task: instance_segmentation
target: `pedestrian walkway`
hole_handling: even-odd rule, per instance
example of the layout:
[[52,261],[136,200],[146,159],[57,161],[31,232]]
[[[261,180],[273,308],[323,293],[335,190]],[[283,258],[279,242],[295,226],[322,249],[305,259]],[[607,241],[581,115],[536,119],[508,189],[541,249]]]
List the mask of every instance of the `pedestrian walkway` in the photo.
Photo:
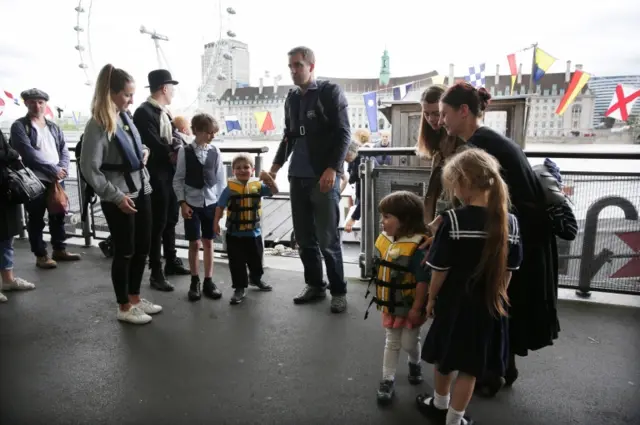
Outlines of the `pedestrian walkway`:
[[[8,425],[31,424],[63,425],[74,424],[138,424],[169,425],[190,424],[365,425],[428,424],[413,406],[416,393],[431,390],[432,372],[427,370],[423,386],[410,387],[403,366],[399,369],[397,398],[390,408],[377,407],[375,394],[380,376],[384,335],[377,314],[364,321],[365,301],[363,283],[351,283],[348,314],[331,315],[328,301],[308,306],[294,306],[292,299],[302,286],[302,273],[267,269],[265,279],[275,286],[271,294],[251,291],[244,305],[229,306],[230,280],[226,265],[216,264],[216,274],[223,282],[224,298],[219,301],[203,300],[194,304],[186,300],[188,277],[174,279],[177,289],[174,293],[151,292],[145,280],[142,294],[165,308],[148,326],[125,325],[115,320],[116,307],[109,276],[110,262],[95,248],[74,248],[85,255],[82,262],[61,265],[54,271],[37,270],[26,242],[16,241],[17,274],[37,284],[36,291],[8,294],[9,300],[0,307],[0,423]],[[640,309],[570,302],[560,302],[562,337],[554,346],[532,354],[520,362],[520,380],[492,400],[473,399],[468,411],[482,425],[545,425],[549,424],[616,425],[640,423],[640,331]]]

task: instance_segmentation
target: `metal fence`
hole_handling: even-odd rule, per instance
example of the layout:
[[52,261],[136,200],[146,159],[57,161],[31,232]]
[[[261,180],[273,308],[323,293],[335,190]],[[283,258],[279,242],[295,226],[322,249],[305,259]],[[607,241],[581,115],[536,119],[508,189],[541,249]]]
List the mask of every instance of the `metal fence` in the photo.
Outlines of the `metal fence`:
[[[579,226],[579,235],[571,242],[558,239],[560,287],[576,288],[579,295],[588,296],[590,290],[640,295],[640,222],[637,217],[640,206],[640,160],[633,172],[621,172],[612,167],[613,171],[599,172],[562,171],[565,186],[568,191]],[[377,206],[383,197],[396,190],[409,190],[424,198],[431,169],[427,167],[377,166],[372,157],[383,154],[388,154],[406,157],[414,154],[413,149],[394,148],[390,149],[362,149],[360,153],[368,158],[361,166],[362,233],[360,263],[362,277],[369,277],[372,269],[372,257],[375,240],[380,232]],[[573,158],[639,160],[640,154],[584,154],[549,152],[528,153],[528,157]]]

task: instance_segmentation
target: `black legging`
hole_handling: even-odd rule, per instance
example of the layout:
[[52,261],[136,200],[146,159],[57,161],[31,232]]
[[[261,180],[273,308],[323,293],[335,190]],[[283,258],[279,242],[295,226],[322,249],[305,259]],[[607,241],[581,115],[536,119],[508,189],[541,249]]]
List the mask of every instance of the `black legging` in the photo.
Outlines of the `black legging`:
[[124,214],[115,203],[107,202],[101,202],[102,208],[111,234],[113,251],[113,258],[111,274],[114,289],[118,304],[129,304],[129,295],[139,295],[141,283],[145,268],[146,258],[149,252],[151,236],[151,208],[149,195],[142,195],[134,200],[137,213],[133,214]]

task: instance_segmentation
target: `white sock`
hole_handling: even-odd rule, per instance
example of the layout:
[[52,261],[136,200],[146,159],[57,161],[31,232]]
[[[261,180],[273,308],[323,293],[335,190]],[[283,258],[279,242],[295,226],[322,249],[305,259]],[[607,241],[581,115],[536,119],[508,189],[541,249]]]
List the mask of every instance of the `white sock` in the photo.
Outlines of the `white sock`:
[[449,407],[447,413],[445,425],[466,425],[467,423],[463,416],[464,416],[465,411],[457,411],[451,407]]
[[441,395],[434,391],[434,396],[432,397],[425,398],[423,402],[426,406],[427,405],[431,404],[431,400],[433,400],[433,405],[438,409],[443,410],[447,410],[449,407],[450,398],[450,394],[445,395]]

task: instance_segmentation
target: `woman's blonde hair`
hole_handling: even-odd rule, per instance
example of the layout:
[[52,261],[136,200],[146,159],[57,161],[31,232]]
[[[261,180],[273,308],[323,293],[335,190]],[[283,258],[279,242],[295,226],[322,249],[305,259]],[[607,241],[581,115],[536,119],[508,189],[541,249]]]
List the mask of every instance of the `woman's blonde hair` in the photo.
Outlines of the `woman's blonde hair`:
[[127,83],[133,82],[133,78],[124,70],[116,68],[112,64],[107,64],[100,70],[97,80],[91,107],[92,116],[95,121],[104,128],[110,138],[115,134],[117,122],[116,107],[111,98],[111,93],[116,94],[123,90]]
[[353,135],[354,140],[362,145],[369,143],[371,136],[371,132],[367,129],[361,129],[363,128],[356,130]]
[[444,187],[451,193],[456,186],[477,191],[489,192],[488,199],[486,229],[487,236],[478,268],[475,272],[474,279],[483,279],[486,283],[485,298],[488,307],[492,313],[503,316],[507,315],[505,304],[508,304],[507,289],[508,285],[507,276],[507,262],[509,246],[509,217],[508,213],[510,202],[508,188],[500,173],[500,165],[494,157],[481,149],[471,148],[454,155],[444,166],[442,177]]

